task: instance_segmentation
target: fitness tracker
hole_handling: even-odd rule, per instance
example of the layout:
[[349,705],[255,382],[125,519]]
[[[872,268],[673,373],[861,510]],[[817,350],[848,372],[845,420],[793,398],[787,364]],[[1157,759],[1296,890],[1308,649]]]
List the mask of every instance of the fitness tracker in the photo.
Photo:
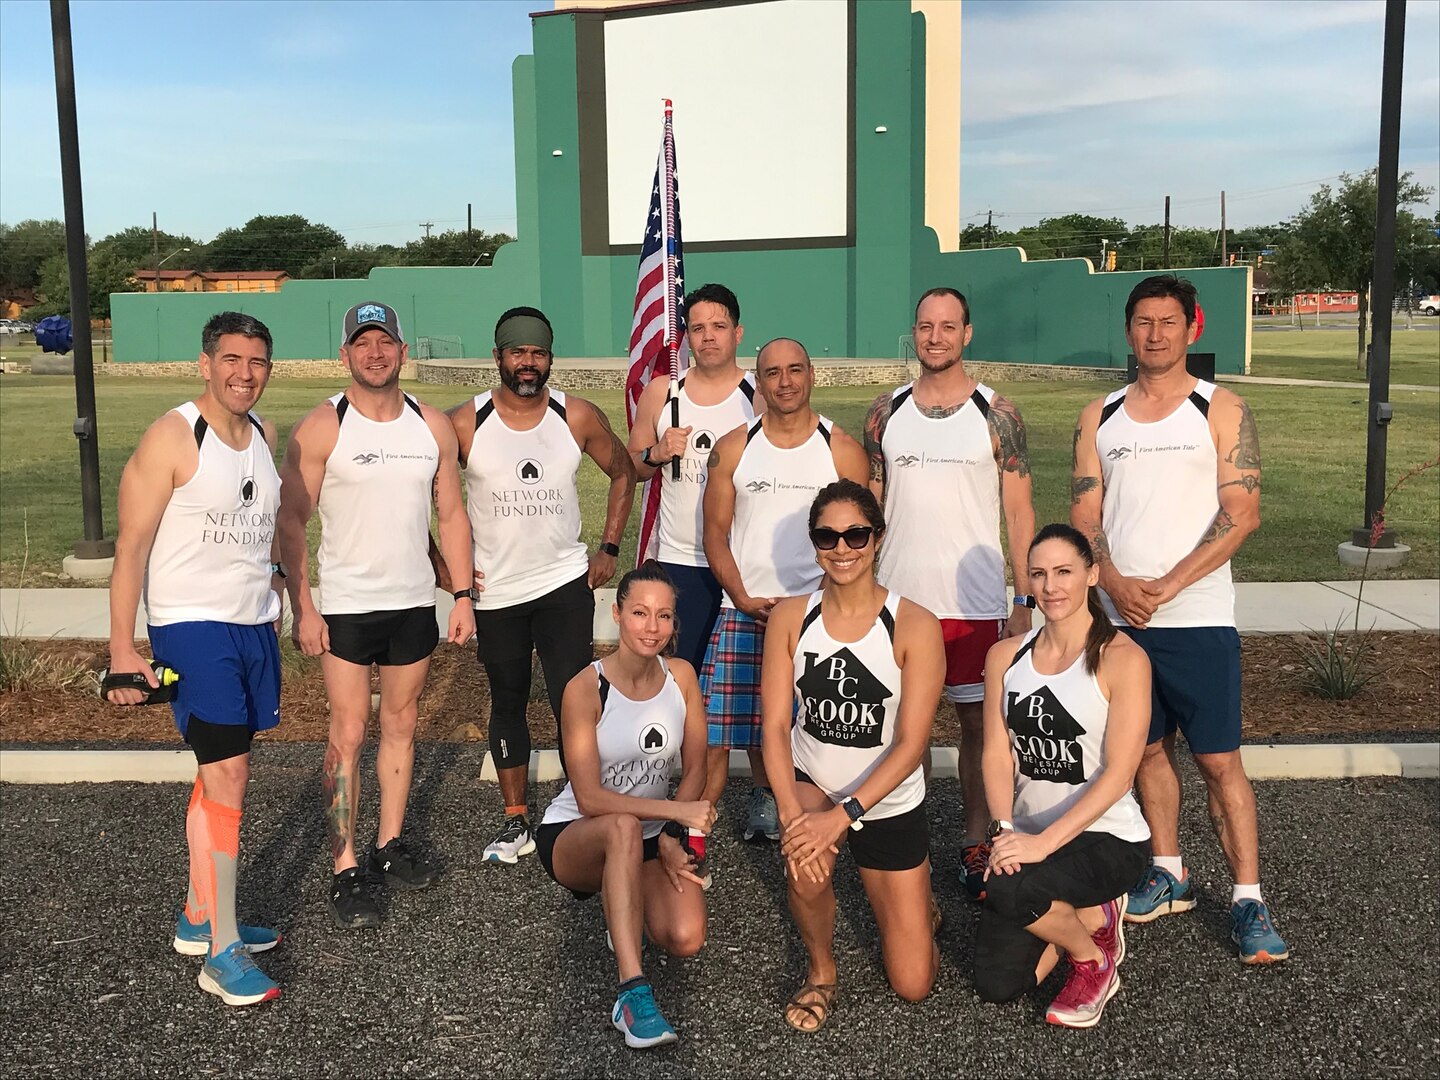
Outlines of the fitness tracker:
[[840,804],[850,819],[850,828],[857,831],[863,828],[862,818],[865,812],[864,808],[856,797],[849,797]]
[[599,551],[612,557],[618,557],[620,553],[620,549],[618,544],[609,542],[602,542],[598,547]]
[[1026,594],[1016,594],[1014,597],[1014,605],[1018,608],[1027,608],[1034,609],[1037,605],[1035,596]]

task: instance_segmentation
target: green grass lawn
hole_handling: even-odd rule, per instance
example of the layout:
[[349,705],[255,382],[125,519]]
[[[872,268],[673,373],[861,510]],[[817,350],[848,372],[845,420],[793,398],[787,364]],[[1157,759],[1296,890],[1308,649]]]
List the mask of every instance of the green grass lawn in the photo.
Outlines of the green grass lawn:
[[[1260,331],[1253,334],[1251,375],[1259,376],[1367,383],[1365,373],[1356,367],[1356,333],[1354,329],[1311,329]],[[1405,330],[1402,318],[1398,317],[1392,331],[1391,384],[1440,386],[1440,320],[1417,317],[1414,330]]]
[[[1363,508],[1365,398],[1361,386],[1355,390],[1244,386],[1259,426],[1265,464],[1263,527],[1242,549],[1234,564],[1238,580],[1317,580],[1357,576],[1339,565],[1334,549],[1360,521]],[[22,563],[26,584],[50,584],[82,528],[78,486],[78,452],[69,428],[74,414],[73,384],[63,377],[0,376],[0,583],[20,584]],[[1068,516],[1069,453],[1074,420],[1084,402],[1115,387],[1116,383],[1022,383],[996,386],[1018,403],[1027,424],[1035,478],[1035,503],[1040,523]],[[103,505],[107,535],[114,535],[116,491],[122,466],[146,426],[164,410],[195,395],[200,385],[195,380],[102,378],[97,381]],[[1440,468],[1408,482],[1389,508],[1388,519],[1414,551],[1407,565],[1393,577],[1440,577]],[[1388,455],[1390,482],[1421,461],[1440,457],[1440,403],[1434,393],[1396,392]],[[261,411],[276,422],[283,442],[293,424],[312,406],[344,386],[342,382],[276,379],[266,391]],[[852,434],[859,434],[863,416],[878,387],[818,389],[816,406]],[[603,521],[606,479],[587,462],[580,473],[585,541],[596,544]],[[410,384],[407,389],[437,406],[448,407],[468,395],[464,388]],[[584,394],[606,409],[618,431],[624,431],[620,391],[592,391]],[[622,542],[622,566],[633,562],[637,510]],[[1269,356],[1271,335],[1256,335],[1256,373],[1263,373],[1260,353],[1283,364],[1284,356]],[[1306,334],[1306,345],[1317,338],[1343,340],[1344,334]]]

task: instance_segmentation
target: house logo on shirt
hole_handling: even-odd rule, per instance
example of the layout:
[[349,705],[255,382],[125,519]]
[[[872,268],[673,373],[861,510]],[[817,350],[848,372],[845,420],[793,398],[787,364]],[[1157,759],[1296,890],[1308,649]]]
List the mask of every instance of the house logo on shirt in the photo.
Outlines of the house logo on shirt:
[[1085,782],[1085,765],[1079,737],[1087,733],[1045,685],[1024,697],[1013,691],[1007,695],[1006,719],[1019,772],[1030,779],[1078,786]]
[[804,671],[796,682],[803,708],[802,722],[805,731],[819,741],[847,747],[875,748],[880,746],[886,717],[885,701],[892,693],[848,647],[843,647],[832,655],[822,659],[816,652],[804,652]]
[[654,755],[664,752],[668,745],[668,736],[665,728],[661,725],[652,723],[645,726],[642,730],[639,737],[639,745],[642,752],[647,755]]
[[536,459],[527,458],[521,460],[516,467],[516,474],[522,483],[529,485],[535,485],[543,479],[543,467]]
[[253,476],[246,476],[240,486],[239,495],[242,506],[249,507],[254,504],[257,494],[256,485]]
[[715,437],[711,431],[702,429],[695,432],[692,437],[692,448],[701,456],[706,456],[714,449]]

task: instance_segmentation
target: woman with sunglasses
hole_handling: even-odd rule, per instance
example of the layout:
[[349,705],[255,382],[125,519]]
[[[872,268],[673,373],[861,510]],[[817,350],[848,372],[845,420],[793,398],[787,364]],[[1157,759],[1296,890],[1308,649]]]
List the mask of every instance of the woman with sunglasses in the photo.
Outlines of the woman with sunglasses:
[[847,841],[877,921],[886,975],[894,991],[907,1000],[922,1000],[933,987],[940,957],[933,940],[938,914],[931,892],[923,760],[944,677],[943,641],[938,620],[926,610],[877,584],[873,570],[885,518],[873,494],[859,483],[842,479],[820,490],[809,511],[810,536],[825,577],[820,591],[781,601],[772,612],[765,644],[762,685],[764,755],[779,810],[790,906],[810,958],[805,981],[785,1005],[785,1020],[799,1032],[816,1032],[826,1024],[837,994],[837,970],[833,949],[836,903],[832,872],[841,841]]
[[995,644],[987,654],[982,767],[988,804],[996,818],[989,824],[992,847],[975,953],[975,987],[983,1001],[1006,1002],[1030,992],[1050,974],[1063,951],[1068,960],[1069,978],[1045,1013],[1048,1022],[1077,1029],[1094,1026],[1119,987],[1118,968],[1125,955],[1123,920],[1128,889],[1150,863],[1150,833],[1131,789],[1150,732],[1151,668],[1145,653],[1112,625],[1097,595],[1098,565],[1086,537],[1068,524],[1050,524],[1035,535],[1027,555],[1030,590],[1046,620],[1039,630]]

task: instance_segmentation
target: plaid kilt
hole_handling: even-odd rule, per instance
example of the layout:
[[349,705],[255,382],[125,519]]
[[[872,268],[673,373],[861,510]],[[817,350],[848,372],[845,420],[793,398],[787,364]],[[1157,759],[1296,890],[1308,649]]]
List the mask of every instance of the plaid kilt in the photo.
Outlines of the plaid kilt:
[[759,747],[761,743],[761,708],[760,685],[765,632],[754,619],[734,608],[724,607],[720,612],[706,652],[699,676],[699,687],[706,702],[709,745],[737,748]]

